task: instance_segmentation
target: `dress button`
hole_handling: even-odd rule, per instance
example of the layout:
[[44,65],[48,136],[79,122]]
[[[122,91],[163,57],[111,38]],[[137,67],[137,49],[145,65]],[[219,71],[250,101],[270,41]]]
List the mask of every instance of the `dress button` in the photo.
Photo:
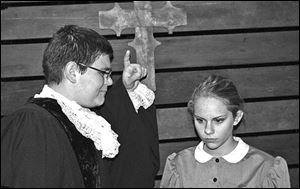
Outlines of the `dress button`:
[[219,159],[217,157],[215,161],[218,163],[219,161]]
[[213,178],[213,182],[217,182],[217,178]]

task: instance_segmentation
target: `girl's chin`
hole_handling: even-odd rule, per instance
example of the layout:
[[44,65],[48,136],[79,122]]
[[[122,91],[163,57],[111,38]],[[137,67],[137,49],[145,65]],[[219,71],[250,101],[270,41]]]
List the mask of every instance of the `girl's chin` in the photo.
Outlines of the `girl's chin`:
[[206,143],[205,145],[208,150],[215,150],[219,148],[219,145],[214,143]]

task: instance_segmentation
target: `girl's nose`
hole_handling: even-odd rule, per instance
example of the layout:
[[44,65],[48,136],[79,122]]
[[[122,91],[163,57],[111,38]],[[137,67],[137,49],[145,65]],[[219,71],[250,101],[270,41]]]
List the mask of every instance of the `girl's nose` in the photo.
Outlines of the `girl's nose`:
[[214,129],[212,124],[208,122],[205,127],[205,131],[204,129],[205,134],[210,135],[214,133]]

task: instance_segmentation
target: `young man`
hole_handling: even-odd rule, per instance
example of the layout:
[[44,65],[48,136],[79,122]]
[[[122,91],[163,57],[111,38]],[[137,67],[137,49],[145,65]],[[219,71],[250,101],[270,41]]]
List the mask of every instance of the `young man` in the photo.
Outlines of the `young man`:
[[[1,119],[1,186],[8,187],[113,187],[116,181],[120,187],[134,186],[150,187],[154,185],[154,178],[159,167],[157,127],[154,102],[154,93],[141,83],[140,79],[146,76],[146,69],[137,64],[130,64],[129,58],[130,52],[126,52],[124,59],[124,68],[122,76],[114,85],[111,76],[111,62],[113,58],[113,50],[109,42],[102,36],[90,29],[72,25],[68,25],[61,28],[56,32],[45,50],[43,60],[43,66],[46,82],[41,92],[28,100],[28,102],[13,113]],[[140,171],[140,164],[144,165],[145,170]],[[127,165],[133,165],[129,173]],[[131,180],[135,177],[142,181]],[[119,163],[119,159],[125,162],[123,164]],[[133,151],[137,154],[127,154]],[[95,108],[96,113],[90,109]]]

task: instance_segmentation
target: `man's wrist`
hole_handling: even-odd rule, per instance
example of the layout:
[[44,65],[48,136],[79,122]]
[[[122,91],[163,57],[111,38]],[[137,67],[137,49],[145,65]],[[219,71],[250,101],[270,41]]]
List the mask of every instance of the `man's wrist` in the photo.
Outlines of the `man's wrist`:
[[136,81],[133,85],[132,87],[125,87],[128,91],[133,92],[138,86],[140,82],[138,81]]
[[132,92],[127,89],[127,91],[132,102],[135,108],[136,112],[138,112],[139,107],[142,106],[146,109],[153,104],[155,97],[155,96],[154,92],[150,89],[144,84],[140,84],[140,81]]

